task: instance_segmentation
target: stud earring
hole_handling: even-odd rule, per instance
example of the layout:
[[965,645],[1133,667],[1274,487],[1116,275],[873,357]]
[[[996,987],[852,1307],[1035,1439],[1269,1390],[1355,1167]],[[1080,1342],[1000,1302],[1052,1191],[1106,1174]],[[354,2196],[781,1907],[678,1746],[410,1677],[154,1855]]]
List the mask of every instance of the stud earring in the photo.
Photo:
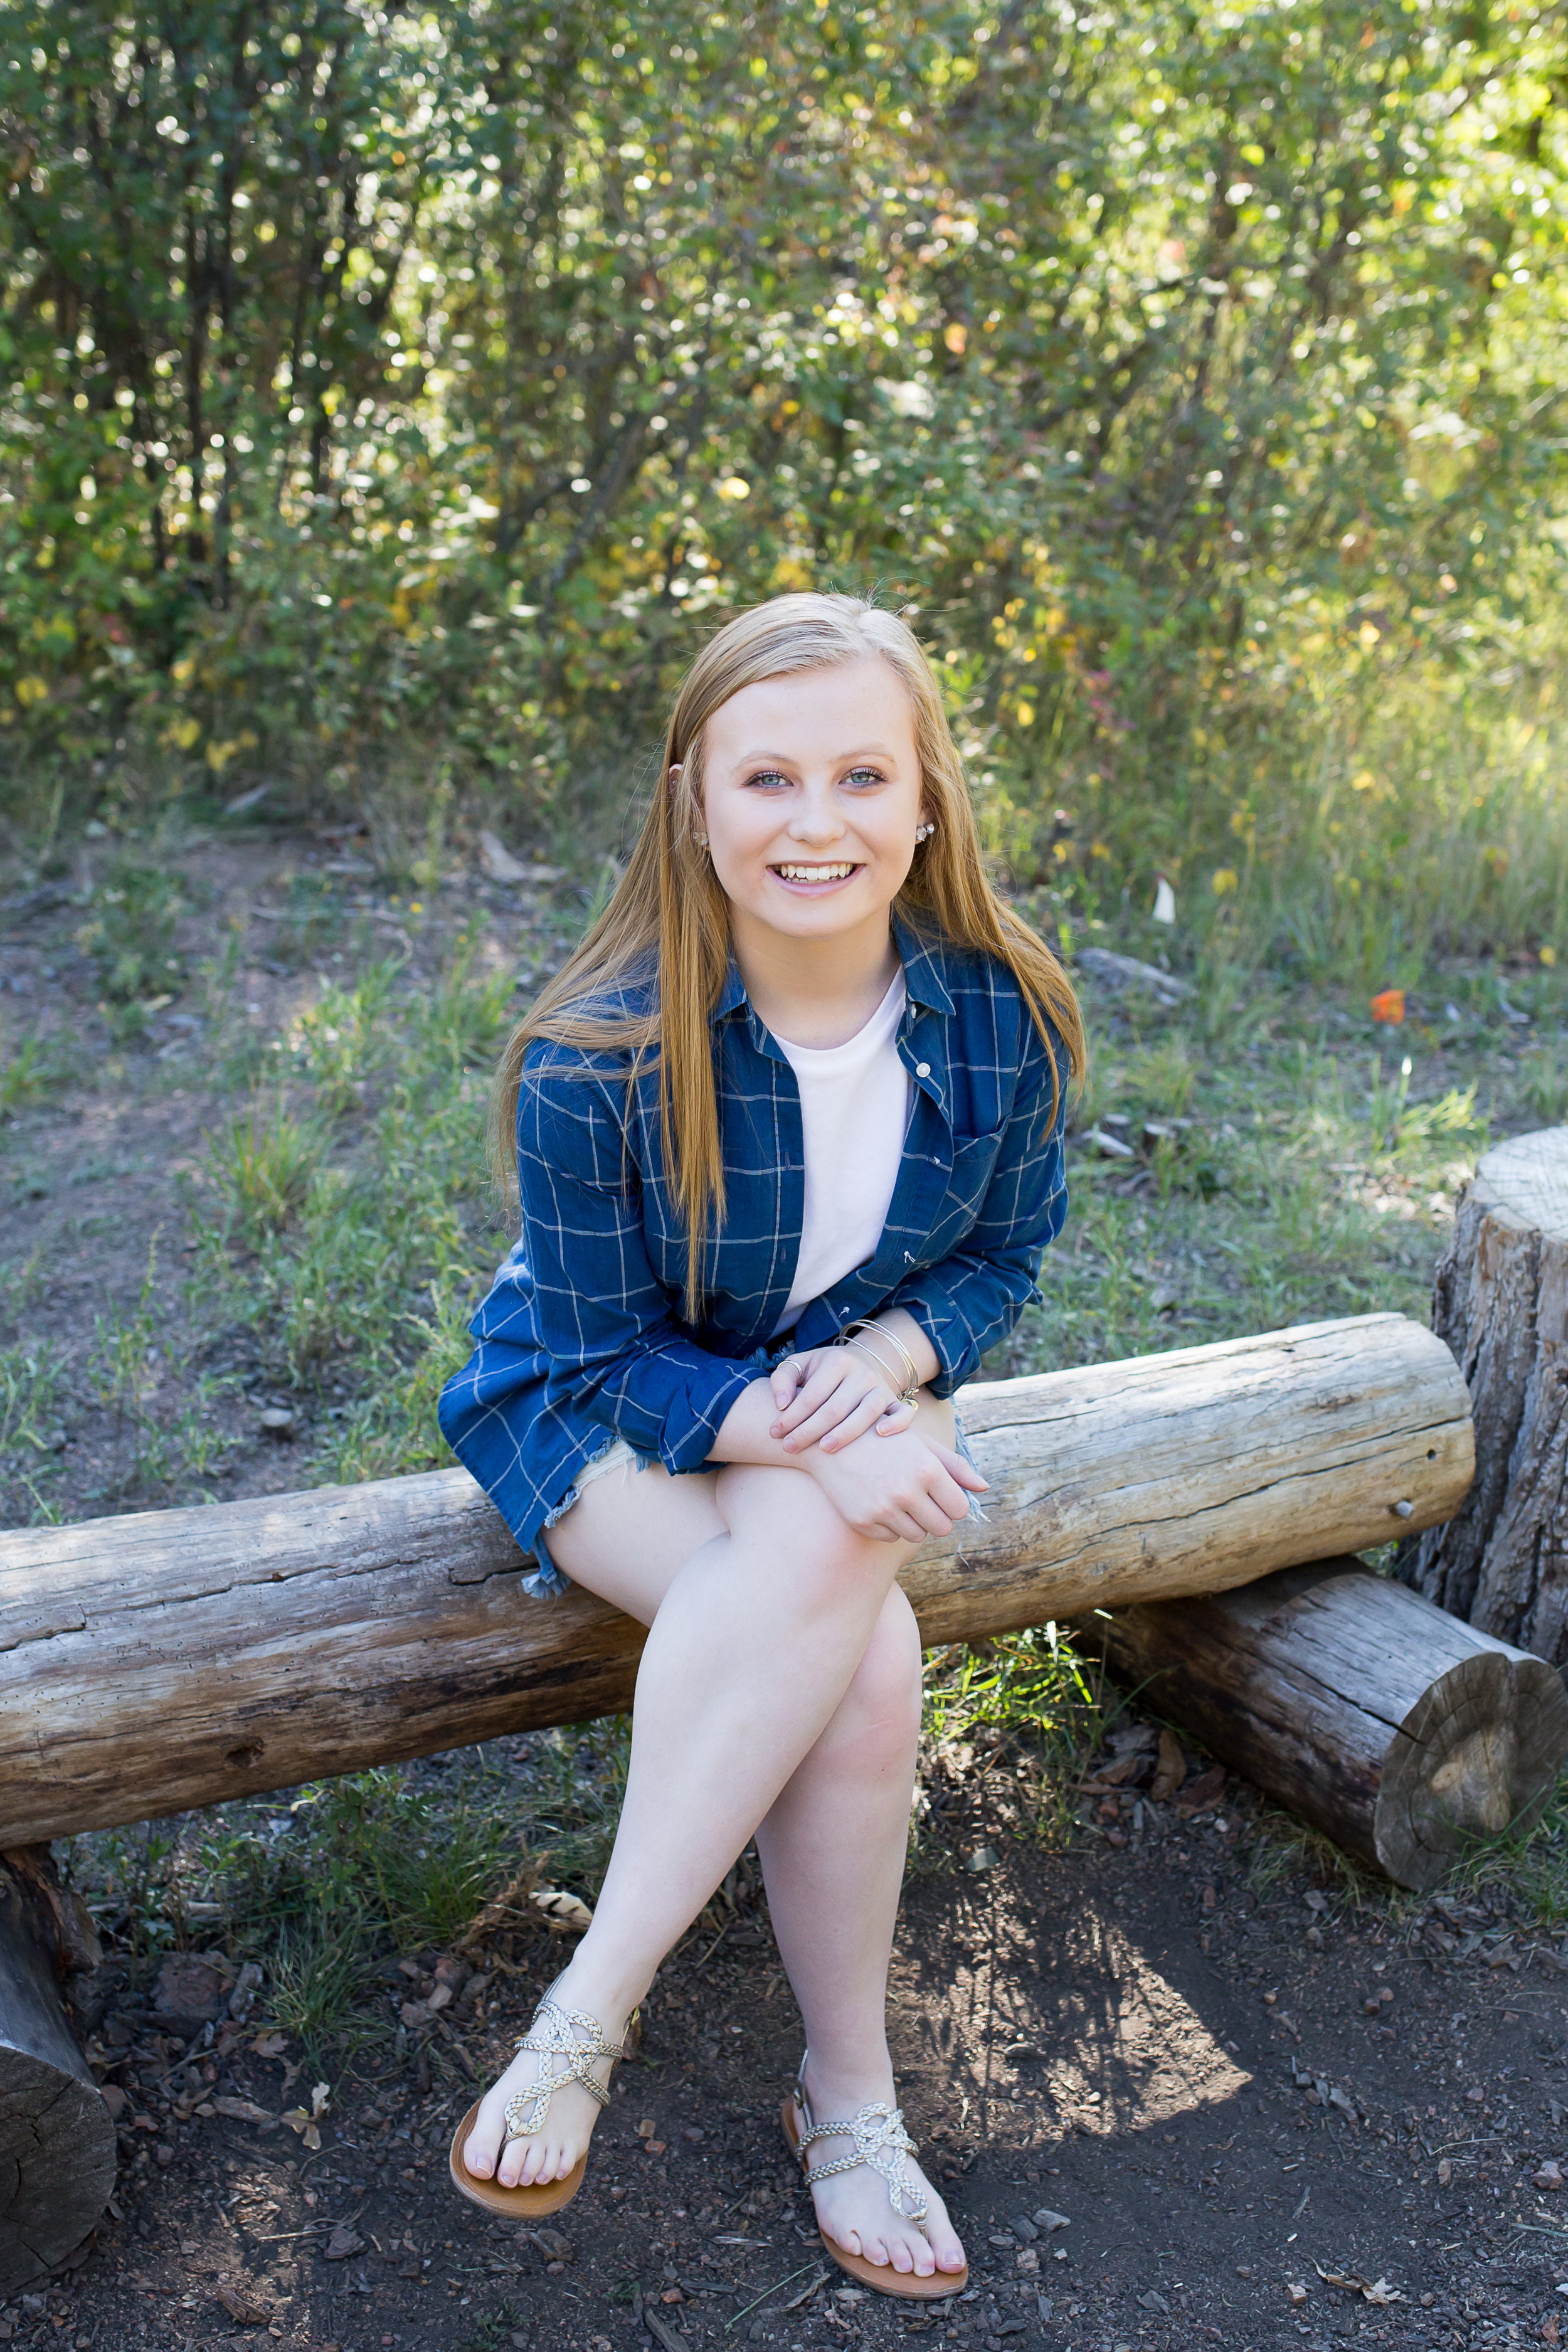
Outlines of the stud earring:
[[915,833],[915,839],[918,844],[923,842],[933,835],[936,829],[932,822],[925,822],[917,826]]
[[704,831],[694,832],[693,837],[698,846],[702,849],[707,849],[709,845],[709,835]]

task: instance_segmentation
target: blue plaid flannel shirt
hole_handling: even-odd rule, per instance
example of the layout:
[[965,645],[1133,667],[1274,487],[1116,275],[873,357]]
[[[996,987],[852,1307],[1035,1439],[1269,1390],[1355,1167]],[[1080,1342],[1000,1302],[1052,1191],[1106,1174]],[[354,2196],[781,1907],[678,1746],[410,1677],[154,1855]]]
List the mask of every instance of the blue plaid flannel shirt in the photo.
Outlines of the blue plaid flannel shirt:
[[445,1437],[528,1549],[572,1502],[581,1471],[618,1440],[675,1474],[701,1469],[726,1413],[758,1371],[789,1350],[827,1343],[856,1319],[900,1306],[925,1329],[942,1369],[932,1387],[945,1396],[969,1377],[1033,1298],[1044,1249],[1060,1230],[1067,1208],[1063,1143],[1068,1056],[1055,1040],[1064,1102],[1050,1121],[1051,1059],[1005,966],[894,922],[908,997],[897,1045],[914,1085],[900,1169],[877,1254],[803,1309],[791,1333],[773,1335],[794,1280],[803,1225],[805,1150],[795,1073],[751,1006],[734,963],[711,1017],[726,1191],[722,1226],[710,1241],[707,1320],[694,1329],[681,1317],[687,1244],[664,1171],[656,1073],[627,1087],[621,1059],[537,1041],[527,1054],[517,1118],[521,1233],[471,1323],[476,1351],[445,1387],[437,1411]]

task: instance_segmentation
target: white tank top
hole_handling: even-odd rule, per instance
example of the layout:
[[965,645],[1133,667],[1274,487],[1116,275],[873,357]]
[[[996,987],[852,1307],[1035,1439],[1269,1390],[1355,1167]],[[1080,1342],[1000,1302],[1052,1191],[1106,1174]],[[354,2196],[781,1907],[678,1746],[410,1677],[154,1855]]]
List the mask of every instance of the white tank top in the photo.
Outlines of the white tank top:
[[896,1041],[907,998],[901,968],[876,1012],[852,1038],[832,1048],[812,1048],[776,1039],[797,1077],[803,1122],[805,1176],[803,1232],[794,1284],[775,1330],[788,1329],[803,1307],[873,1255],[880,1239],[899,1173],[913,1084],[898,1053]]

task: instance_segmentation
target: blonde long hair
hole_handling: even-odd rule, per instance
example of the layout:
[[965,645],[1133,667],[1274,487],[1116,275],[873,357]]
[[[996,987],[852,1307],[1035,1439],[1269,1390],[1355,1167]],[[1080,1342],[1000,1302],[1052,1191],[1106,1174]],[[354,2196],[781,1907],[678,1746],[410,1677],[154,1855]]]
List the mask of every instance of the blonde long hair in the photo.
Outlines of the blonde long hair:
[[[933,824],[894,903],[896,910],[957,946],[991,955],[1009,968],[1047,1048],[1053,1025],[1078,1078],[1084,1066],[1084,1030],[1070,981],[1052,950],[996,894],[985,871],[971,797],[937,684],[920,642],[900,618],[850,595],[806,593],[784,594],[730,619],[697,657],[679,691],[669,721],[660,780],[626,873],[603,913],[514,1030],[501,1056],[492,1099],[492,1157],[500,1181],[515,1181],[516,1115],[524,1056],[533,1040],[550,1040],[593,1054],[630,1055],[633,1075],[657,1054],[665,1170],[689,1236],[686,1313],[698,1319],[707,1235],[724,1209],[724,1181],[710,1022],[727,974],[730,948],[727,898],[698,836],[702,833],[702,753],[706,721],[738,691],[757,682],[879,655],[892,666],[910,695],[927,814]],[[657,1003],[646,1013],[627,1014],[614,1001],[626,985],[657,971]],[[1053,1118],[1060,1097],[1053,1049]]]

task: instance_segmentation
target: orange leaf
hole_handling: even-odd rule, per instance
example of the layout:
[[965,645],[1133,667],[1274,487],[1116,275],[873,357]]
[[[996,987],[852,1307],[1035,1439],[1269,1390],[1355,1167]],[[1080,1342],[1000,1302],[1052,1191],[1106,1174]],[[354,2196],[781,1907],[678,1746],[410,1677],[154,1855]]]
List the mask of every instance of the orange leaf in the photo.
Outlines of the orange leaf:
[[1405,1016],[1405,996],[1404,989],[1389,988],[1373,996],[1370,1003],[1372,1016],[1375,1023],[1397,1025],[1402,1024]]

